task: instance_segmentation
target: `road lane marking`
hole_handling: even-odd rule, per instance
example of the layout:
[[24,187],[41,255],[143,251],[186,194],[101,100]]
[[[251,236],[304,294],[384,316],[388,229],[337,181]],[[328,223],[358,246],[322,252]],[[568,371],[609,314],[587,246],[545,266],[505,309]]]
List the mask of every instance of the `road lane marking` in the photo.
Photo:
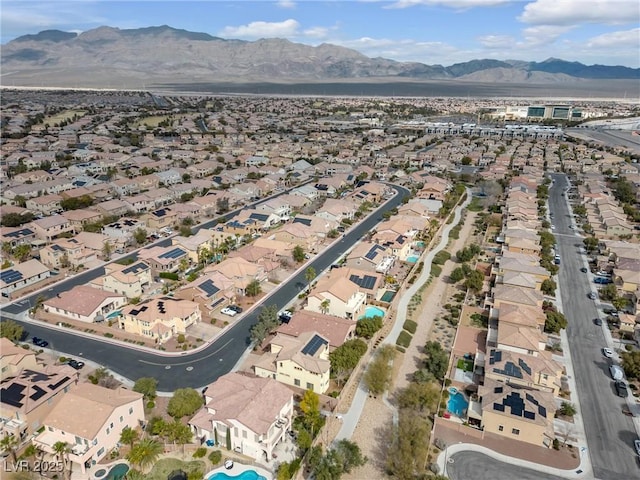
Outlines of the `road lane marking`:
[[178,366],[186,365],[208,359],[218,353],[235,339],[231,338],[223,345],[218,349],[217,349],[210,354],[195,361],[189,361],[177,363],[172,363],[168,365],[165,363],[152,362],[144,360],[137,360],[141,363],[157,366]]

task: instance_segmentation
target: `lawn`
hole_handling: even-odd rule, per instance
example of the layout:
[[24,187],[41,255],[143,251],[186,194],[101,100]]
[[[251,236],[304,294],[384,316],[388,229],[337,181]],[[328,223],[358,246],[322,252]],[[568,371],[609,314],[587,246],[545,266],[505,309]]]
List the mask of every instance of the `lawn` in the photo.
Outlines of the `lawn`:
[[466,372],[470,372],[473,371],[473,361],[460,358],[457,363],[457,368],[462,370]]
[[[206,473],[206,464],[203,460],[184,461],[172,458],[166,458],[158,461],[150,472],[144,476],[145,480],[166,480],[171,472],[178,470],[182,470],[188,474],[189,478],[203,478]],[[192,475],[198,471],[200,475]]]

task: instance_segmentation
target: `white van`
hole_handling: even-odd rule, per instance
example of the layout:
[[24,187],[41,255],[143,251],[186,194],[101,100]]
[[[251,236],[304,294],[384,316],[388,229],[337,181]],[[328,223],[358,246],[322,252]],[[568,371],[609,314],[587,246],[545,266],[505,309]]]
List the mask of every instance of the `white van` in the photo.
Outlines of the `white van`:
[[622,380],[624,377],[624,372],[622,368],[620,366],[616,365],[611,365],[609,368],[611,377],[615,380]]

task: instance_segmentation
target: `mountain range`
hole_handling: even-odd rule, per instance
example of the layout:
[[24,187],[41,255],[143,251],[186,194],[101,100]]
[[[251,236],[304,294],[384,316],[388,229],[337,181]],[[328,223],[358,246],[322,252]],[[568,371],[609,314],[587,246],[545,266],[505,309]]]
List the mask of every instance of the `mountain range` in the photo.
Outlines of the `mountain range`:
[[640,70],[621,66],[588,65],[551,58],[541,62],[481,59],[446,66],[368,57],[354,50],[330,44],[311,46],[274,38],[249,41],[218,38],[207,34],[177,29],[166,26],[132,29],[120,29],[105,26],[79,33],[46,30],[36,34],[22,36],[3,45],[0,59],[4,85],[27,86],[43,85],[77,87],[113,86],[119,82],[141,84],[222,82],[239,83],[266,82],[280,83],[295,82],[449,81],[517,84],[568,84],[585,81],[640,80]]

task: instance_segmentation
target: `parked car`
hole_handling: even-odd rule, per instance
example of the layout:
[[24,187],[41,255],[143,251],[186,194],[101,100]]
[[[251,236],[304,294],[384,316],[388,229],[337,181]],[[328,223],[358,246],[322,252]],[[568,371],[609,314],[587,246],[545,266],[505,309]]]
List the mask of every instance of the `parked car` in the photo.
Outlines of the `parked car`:
[[613,282],[612,281],[611,279],[606,277],[599,276],[595,278],[594,279],[594,283],[599,284],[605,285]]
[[628,395],[628,388],[625,382],[620,380],[619,380],[615,382],[615,387],[617,395],[620,397],[626,398]]
[[597,298],[597,294],[594,292],[590,292],[588,295],[589,299],[594,300]]
[[602,325],[602,320],[598,317],[597,316],[594,320],[595,325],[600,326]]
[[233,310],[237,313],[242,313],[243,311],[243,310],[240,306],[234,305],[229,305],[228,308]]
[[636,439],[635,441],[634,439],[634,447],[637,455],[640,456],[640,439]]
[[292,316],[292,312],[288,310],[286,310],[279,313],[279,318],[282,322],[287,323],[291,320]]
[[68,365],[77,370],[78,370],[82,369],[85,365],[85,363],[81,361],[78,361],[73,359],[69,359],[67,362]]
[[39,347],[44,348],[48,346],[48,342],[38,337],[34,336],[32,339],[32,343]]
[[228,315],[233,317],[234,316],[238,313],[233,309],[229,307],[226,307],[221,310],[222,315],[223,314]]
[[587,271],[588,271],[586,267],[583,267],[579,270],[583,273],[587,273]]
[[624,372],[622,368],[618,365],[610,365],[609,368],[610,374],[613,380],[622,380],[624,377]]
[[603,355],[608,358],[612,358],[614,355],[614,353],[612,349],[608,348],[603,348],[602,351]]

